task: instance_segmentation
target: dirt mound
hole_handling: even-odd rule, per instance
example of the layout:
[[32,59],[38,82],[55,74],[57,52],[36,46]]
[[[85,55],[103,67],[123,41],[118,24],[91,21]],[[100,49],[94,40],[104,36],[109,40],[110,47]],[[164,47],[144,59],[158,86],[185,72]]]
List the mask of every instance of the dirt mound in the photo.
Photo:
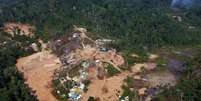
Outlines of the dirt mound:
[[42,101],[57,101],[55,97],[53,96],[51,92],[52,90],[51,85],[52,77],[54,73],[54,71],[60,67],[62,65],[57,63],[59,62],[54,62],[59,59],[55,56],[51,54],[46,54],[46,56],[44,56],[43,52],[39,52],[32,55],[18,59],[16,64],[18,71],[22,72],[24,75],[25,80],[26,78],[26,82],[29,86],[31,88],[36,91],[36,95],[39,100]]

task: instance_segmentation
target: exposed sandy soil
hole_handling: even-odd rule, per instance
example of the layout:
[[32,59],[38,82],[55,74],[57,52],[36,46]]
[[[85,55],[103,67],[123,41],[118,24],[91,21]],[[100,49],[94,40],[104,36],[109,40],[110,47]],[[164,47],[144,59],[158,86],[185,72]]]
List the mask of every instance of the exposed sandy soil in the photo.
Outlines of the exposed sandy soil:
[[103,52],[105,53],[100,52],[96,54],[95,59],[98,59],[104,61],[112,61],[114,63],[115,67],[122,66],[125,62],[123,57],[115,52],[111,50],[107,51],[109,52]]
[[120,70],[119,67],[125,64],[125,61],[123,57],[116,52],[111,50],[107,52],[102,52],[98,51],[96,47],[92,47],[88,46],[82,50],[78,49],[74,52],[76,53],[71,53],[74,55],[75,59],[75,60],[79,60],[83,59],[84,60],[91,59],[100,60],[100,61],[109,63],[115,67],[116,69]]
[[[57,101],[57,99],[52,95],[51,90],[52,92],[51,83],[52,77],[54,73],[55,70],[60,68],[61,64],[58,64],[58,58],[55,56],[46,52],[39,52],[32,55],[18,59],[16,64],[19,71],[23,73],[24,77],[27,81],[26,82],[30,87],[31,88],[36,91],[37,98],[41,101]],[[119,99],[119,95],[121,95],[122,91],[121,87],[124,83],[124,78],[125,80],[128,75],[132,76],[131,75],[136,73],[136,70],[139,72],[141,67],[145,67],[148,65],[142,64],[135,64],[135,66],[131,68],[135,68],[135,72],[134,70],[133,73],[127,72],[123,72],[116,76],[111,77],[103,80],[95,79],[93,79],[91,84],[89,85],[87,93],[83,93],[81,101],[87,101],[90,96],[96,97],[100,98],[101,101],[118,101]],[[173,74],[167,71],[159,73],[152,73],[147,75],[150,86],[154,87],[158,85],[170,83],[171,85],[175,85],[176,83],[176,79]],[[107,92],[104,92],[103,88],[105,88]],[[94,52],[90,53],[93,54]]]
[[[119,95],[121,95],[122,91],[121,87],[124,83],[124,81],[122,80],[126,79],[126,77],[131,73],[127,72],[124,72],[120,74],[119,75],[108,78],[104,80],[100,80],[96,79],[92,81],[93,82],[89,85],[88,89],[89,88],[87,92],[83,94],[83,96],[81,100],[82,101],[87,101],[90,96],[97,97],[99,97],[101,101],[119,101]],[[106,93],[105,91],[104,93],[103,89],[104,87],[108,88]]]
[[148,62],[144,63],[138,63],[132,66],[131,67],[131,71],[135,74],[142,72],[143,69],[150,70],[148,71],[154,70],[157,66],[157,64],[153,62]]
[[[26,82],[30,87],[31,88],[36,91],[37,98],[41,101],[57,101],[57,99],[52,95],[51,90],[52,92],[51,83],[52,77],[54,73],[55,70],[60,68],[61,64],[58,64],[58,58],[55,56],[46,52],[39,52],[32,55],[18,59],[16,64],[19,71],[23,73],[24,77],[27,81]],[[137,72],[135,71],[140,72],[142,67],[146,67],[149,65],[145,64],[135,64],[132,68],[132,73],[130,72],[125,71],[116,76],[111,77],[103,80],[95,79],[93,79],[91,84],[89,85],[87,93],[83,93],[81,101],[87,101],[90,96],[96,97],[100,98],[101,101],[118,101],[119,99],[119,95],[121,95],[122,91],[121,87],[124,83],[123,79],[126,79],[126,77],[136,73]],[[158,85],[170,83],[171,85],[175,85],[176,83],[176,79],[173,74],[167,71],[159,73],[152,73],[147,75],[150,86],[154,87]],[[94,55],[94,54],[97,55],[96,50],[92,50],[85,53],[79,53],[83,55],[80,56],[90,57]],[[103,88],[105,88],[106,92],[104,92]]]
[[4,26],[3,30],[5,31],[3,32],[6,32],[10,34],[14,37],[15,32],[14,34],[15,31],[16,33],[17,29],[20,29],[20,33],[17,34],[24,35],[30,37],[34,36],[34,32],[33,32],[35,29],[35,27],[28,24],[24,24],[20,23],[8,22],[10,23],[5,23]]
[[[111,77],[104,80],[102,80],[94,79],[91,84],[90,84],[88,88],[89,88],[87,92],[83,94],[81,101],[87,101],[90,96],[95,97],[101,98],[99,99],[102,101],[119,101],[119,95],[123,94],[121,93],[123,92],[121,87],[124,83],[124,81],[122,81],[128,77],[126,76],[134,76],[132,75],[136,73],[127,72],[126,70],[126,72],[122,72],[122,73],[116,76]],[[150,87],[156,87],[160,85],[164,85],[169,84],[172,86],[174,86],[175,85],[177,80],[176,79],[175,77],[171,72],[167,71],[162,71],[164,72],[152,73],[147,75],[148,83]],[[109,89],[106,90],[108,90],[107,93],[104,93],[102,89],[105,87]]]
[[47,55],[42,55],[41,56],[42,52],[39,52],[32,55],[18,59],[16,65],[18,70],[24,74],[24,78],[28,81],[25,82],[29,85],[29,87],[36,91],[37,98],[41,101],[57,101],[55,97],[53,96],[51,92],[52,90],[51,86],[51,82],[54,71],[60,67],[60,64],[58,64],[54,61],[57,60],[57,57],[51,54]]
[[154,60],[158,58],[160,56],[156,54],[150,54],[149,56],[149,60]]

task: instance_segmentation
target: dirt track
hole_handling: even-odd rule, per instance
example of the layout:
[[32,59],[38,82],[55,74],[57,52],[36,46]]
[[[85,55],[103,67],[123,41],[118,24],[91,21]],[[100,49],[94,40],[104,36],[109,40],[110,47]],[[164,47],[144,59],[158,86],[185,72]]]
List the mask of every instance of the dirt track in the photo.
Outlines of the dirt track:
[[[38,97],[39,101],[57,101],[55,97],[51,94],[52,89],[50,86],[53,74],[55,69],[58,69],[60,66],[60,64],[56,64],[55,61],[57,58],[56,56],[52,55],[48,55],[48,56],[41,57],[41,55],[42,52],[40,52],[29,56],[18,59],[17,62],[16,67],[17,65],[18,70],[24,74],[24,78],[28,81],[25,82],[29,85],[29,87],[36,91],[37,99]],[[40,56],[41,58],[40,60]]]

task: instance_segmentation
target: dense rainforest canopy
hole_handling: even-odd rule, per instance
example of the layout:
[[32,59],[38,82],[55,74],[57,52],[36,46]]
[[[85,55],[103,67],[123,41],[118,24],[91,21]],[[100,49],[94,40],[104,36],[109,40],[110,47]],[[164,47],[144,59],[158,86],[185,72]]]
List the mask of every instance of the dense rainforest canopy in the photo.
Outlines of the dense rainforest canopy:
[[[199,27],[200,23],[200,17],[199,13],[201,12],[199,8],[185,10],[178,12],[173,12],[170,7],[172,1],[168,0],[153,0],[155,1],[147,0],[95,0],[42,0],[18,0],[18,3],[11,3],[8,5],[1,8],[1,15],[0,22],[13,21],[30,23],[37,26],[37,34],[45,39],[52,37],[50,36],[60,35],[68,32],[72,29],[72,25],[76,25],[88,28],[91,32],[99,34],[101,36],[108,37],[112,37],[120,41],[120,48],[122,49],[130,47],[130,48],[134,48],[138,46],[155,47],[159,47],[165,45],[176,45],[195,44],[200,42],[200,38],[201,36]],[[183,22],[179,22],[171,16],[176,15],[182,16]],[[195,29],[188,29],[189,26],[195,26]]]
[[[45,40],[49,40],[51,38],[65,34],[71,31],[74,25],[85,27],[96,37],[103,37],[115,39],[118,42],[113,46],[122,51],[128,51],[148,49],[158,48],[164,46],[196,45],[201,43],[201,8],[198,6],[185,9],[175,10],[170,8],[171,0],[2,0],[0,4],[0,26],[3,26],[3,23],[8,22],[15,22],[28,23],[36,26],[36,38],[40,37]],[[0,42],[4,42],[4,40],[8,40],[9,44],[5,46],[0,46],[0,101],[31,101],[36,100],[29,92],[30,89],[24,83],[24,81],[21,76],[17,71],[15,67],[16,59],[29,53],[21,49],[17,44],[18,40],[24,42],[27,40],[22,40],[14,39],[10,40],[6,34],[1,31],[0,36]],[[178,21],[178,19],[172,16],[178,16],[182,18],[182,21]],[[185,100],[188,101],[198,101],[196,96],[196,100]],[[32,42],[35,40],[30,38],[29,41]]]

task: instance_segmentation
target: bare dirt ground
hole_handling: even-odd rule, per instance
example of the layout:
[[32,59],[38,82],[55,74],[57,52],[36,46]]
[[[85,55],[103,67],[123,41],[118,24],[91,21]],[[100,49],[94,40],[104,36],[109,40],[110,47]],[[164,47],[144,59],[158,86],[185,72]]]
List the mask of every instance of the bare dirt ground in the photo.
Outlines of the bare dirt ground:
[[[46,52],[39,52],[32,55],[18,59],[16,64],[19,71],[23,73],[24,77],[27,81],[26,82],[29,86],[31,88],[36,91],[37,98],[41,101],[57,101],[57,99],[52,95],[51,90],[52,92],[51,83],[52,77],[54,73],[55,70],[60,68],[61,64],[58,64],[58,58],[55,56]],[[119,75],[108,78],[103,79],[105,80],[93,79],[91,84],[89,85],[87,93],[83,93],[81,101],[87,101],[90,96],[100,98],[101,101],[119,101],[119,97],[122,93],[123,92],[121,87],[124,83],[124,78],[125,80],[127,76],[132,76],[137,72],[133,71],[131,72],[125,71],[119,74]],[[150,86],[154,86],[166,84],[171,83],[169,84],[174,85],[176,84],[176,80],[173,74],[167,71],[159,73],[155,73],[147,75]],[[144,64],[134,64],[136,65],[132,67],[136,69],[139,73],[141,70],[140,68],[144,66]],[[90,55],[94,53],[93,51],[89,56],[90,58]]]
[[[104,80],[100,80],[96,79],[92,81],[93,82],[89,85],[88,89],[89,88],[87,92],[83,94],[83,96],[81,100],[82,101],[87,101],[90,96],[95,97],[101,98],[99,99],[102,101],[119,101],[119,95],[121,95],[122,91],[121,86],[122,86],[124,82],[123,80],[127,78],[126,77],[131,73],[127,72],[122,72],[122,73],[116,76],[111,77]],[[106,90],[108,91],[104,92],[104,88],[108,89]]]
[[[122,80],[126,79],[127,76],[134,76],[132,75],[136,73],[134,72],[129,72],[125,71],[120,74],[119,75],[108,78],[107,78],[104,80],[94,79],[91,84],[90,84],[88,88],[89,88],[87,92],[85,93],[83,93],[83,97],[82,97],[81,101],[87,101],[90,96],[100,98],[101,101],[119,101],[119,95],[123,94],[121,93],[123,92],[121,87],[124,83],[124,81]],[[174,86],[175,85],[177,80],[176,79],[174,75],[170,72],[168,71],[162,71],[164,72],[152,73],[147,75],[148,79],[149,86],[152,87],[157,87],[157,86],[169,84],[170,86]],[[107,93],[104,92],[103,89],[105,86],[107,89]]]
[[34,33],[35,27],[28,24],[17,23],[11,22],[9,22],[4,24],[4,29],[3,27],[4,32],[6,32],[10,34],[14,37],[14,36],[15,33],[13,33],[17,31],[18,28],[20,31],[21,32],[17,34],[24,35],[30,37],[34,36]]
[[58,64],[54,61],[57,60],[57,57],[51,54],[44,56],[46,55],[40,55],[45,53],[39,52],[32,55],[26,57],[20,58],[17,60],[17,64],[16,65],[18,70],[24,74],[24,78],[27,80],[26,82],[29,86],[31,88],[35,91],[36,91],[36,95],[39,100],[40,101],[57,101],[55,97],[51,94],[52,89],[50,85],[51,85],[51,82],[54,71],[60,67],[60,64]]

